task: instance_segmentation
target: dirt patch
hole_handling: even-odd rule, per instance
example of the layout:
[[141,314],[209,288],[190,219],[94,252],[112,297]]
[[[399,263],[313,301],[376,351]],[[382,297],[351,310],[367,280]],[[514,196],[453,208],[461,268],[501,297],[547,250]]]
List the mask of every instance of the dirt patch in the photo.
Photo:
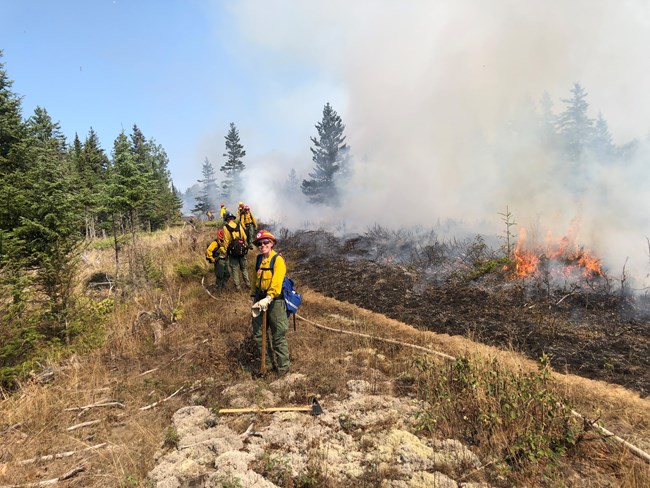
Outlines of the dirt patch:
[[348,302],[426,330],[453,335],[461,335],[486,344],[512,348],[535,360],[547,353],[555,370],[615,383],[636,391],[643,397],[650,395],[650,315],[647,303],[643,298],[627,296],[588,281],[555,286],[532,279],[513,279],[497,269],[473,278],[457,256],[446,256],[434,244],[420,249],[397,243],[390,249],[374,236],[358,236],[348,239],[338,239],[323,231],[288,234],[282,241],[282,250],[288,259],[292,277],[301,285],[305,285],[339,300]]

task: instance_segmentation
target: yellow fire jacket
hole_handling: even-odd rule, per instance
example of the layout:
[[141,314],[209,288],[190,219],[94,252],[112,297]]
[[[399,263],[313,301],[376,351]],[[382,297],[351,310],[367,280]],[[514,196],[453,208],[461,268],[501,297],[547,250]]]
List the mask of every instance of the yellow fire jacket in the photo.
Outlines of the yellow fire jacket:
[[282,256],[278,255],[274,263],[273,270],[270,269],[270,262],[272,257],[278,253],[272,249],[269,254],[268,258],[263,258],[255,280],[255,288],[264,292],[275,299],[281,296],[282,292],[282,285],[286,272],[286,265]]
[[247,240],[247,235],[243,226],[240,224],[231,221],[223,227],[224,233],[224,245],[226,250],[227,250],[232,240],[239,238],[245,241]]
[[206,255],[208,259],[212,262],[216,261],[217,258],[226,259],[226,248],[224,244],[225,240],[217,240],[212,241],[206,250]]
[[240,220],[242,224],[245,227],[249,225],[249,224],[253,224],[255,228],[257,228],[257,224],[252,212],[248,211],[249,212],[243,212],[241,215]]

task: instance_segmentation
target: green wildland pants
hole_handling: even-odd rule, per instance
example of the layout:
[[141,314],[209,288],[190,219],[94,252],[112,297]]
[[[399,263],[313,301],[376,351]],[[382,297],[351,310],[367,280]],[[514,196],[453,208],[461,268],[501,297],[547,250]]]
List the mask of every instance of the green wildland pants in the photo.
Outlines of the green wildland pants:
[[247,262],[246,256],[238,257],[230,256],[226,259],[228,259],[228,266],[231,277],[232,276],[236,289],[240,290],[241,287],[239,273],[240,269],[242,274],[244,284],[248,290],[251,287],[250,280],[248,275]]
[[218,258],[214,264],[214,268],[216,279],[216,289],[223,289],[229,278],[230,274],[227,263],[226,259],[222,258]]
[[256,229],[254,225],[255,224],[249,223],[245,228],[245,229],[247,236],[247,242],[249,249],[253,249],[253,242],[255,235]]
[[[286,313],[286,305],[283,299],[281,298],[272,301],[267,311],[267,323],[266,366],[268,371],[273,368],[273,363],[276,364],[278,371],[285,372],[290,368],[290,361],[288,344],[286,336],[289,326],[288,319]],[[252,319],[253,337],[259,349],[259,353],[261,357],[263,317],[264,313]]]

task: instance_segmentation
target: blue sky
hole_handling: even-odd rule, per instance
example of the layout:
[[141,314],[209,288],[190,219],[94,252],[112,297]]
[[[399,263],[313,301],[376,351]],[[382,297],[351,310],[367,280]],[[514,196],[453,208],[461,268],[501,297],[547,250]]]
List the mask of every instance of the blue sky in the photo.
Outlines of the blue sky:
[[[549,169],[548,156],[503,140],[502,131],[527,99],[536,104],[546,90],[558,114],[576,81],[586,89],[592,118],[602,113],[617,144],[645,138],[650,131],[650,55],[650,7],[647,0],[489,0],[0,0],[3,24],[0,36],[3,61],[16,93],[23,96],[23,116],[27,118],[38,104],[46,109],[71,141],[76,131],[83,139],[92,125],[108,154],[120,130],[130,131],[134,124],[168,151],[174,184],[183,191],[201,178],[201,165],[207,156],[217,170],[223,163],[224,139],[231,121],[236,124],[246,151],[246,200],[259,214],[296,227],[306,221],[362,231],[375,224],[425,225],[452,220],[465,224],[473,232],[502,232],[500,214],[508,207],[520,225],[537,225],[540,235],[573,233],[581,243],[594,248],[620,269],[628,255],[647,268],[647,237],[650,233],[650,185],[646,154],[624,168],[589,167],[590,190],[579,197],[567,190],[562,174]],[[343,207],[331,212],[302,205],[297,209],[281,188],[292,168],[302,180],[312,170],[310,140],[327,101],[342,117],[351,149],[353,173]],[[602,208],[602,193],[607,195],[608,208]],[[486,142],[499,151],[485,152]]]
[[277,107],[272,96],[311,82],[309,66],[296,66],[289,62],[269,63],[263,52],[245,47],[235,18],[224,2],[189,0],[92,0],[30,0],[20,1],[0,0],[4,26],[0,33],[0,47],[4,52],[3,61],[16,93],[23,96],[23,116],[28,117],[37,105],[45,108],[71,141],[76,131],[83,141],[91,126],[99,136],[105,151],[110,152],[113,141],[123,128],[129,133],[136,123],[146,136],[154,139],[165,148],[171,160],[170,169],[175,183],[182,191],[200,178],[201,165],[207,156],[217,169],[223,162],[224,137],[231,121],[239,127],[243,142],[253,156],[280,146],[298,152],[305,150],[309,161],[308,138],[326,100],[313,100],[311,117],[299,135],[269,120],[271,108]]

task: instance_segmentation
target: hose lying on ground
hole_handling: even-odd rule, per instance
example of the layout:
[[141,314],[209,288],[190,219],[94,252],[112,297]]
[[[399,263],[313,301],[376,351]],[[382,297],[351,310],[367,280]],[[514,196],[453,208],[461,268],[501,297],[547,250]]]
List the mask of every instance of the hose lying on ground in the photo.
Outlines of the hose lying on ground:
[[[297,318],[314,326],[319,329],[344,334],[356,336],[411,348],[435,355],[451,361],[456,361],[455,357],[439,351],[408,343],[362,333],[328,327],[305,318],[300,315],[296,314]],[[572,415],[586,422],[586,424],[598,431],[605,436],[614,440],[628,449],[635,455],[650,465],[650,454],[642,450],[594,422],[590,421],[574,410],[570,410]]]

